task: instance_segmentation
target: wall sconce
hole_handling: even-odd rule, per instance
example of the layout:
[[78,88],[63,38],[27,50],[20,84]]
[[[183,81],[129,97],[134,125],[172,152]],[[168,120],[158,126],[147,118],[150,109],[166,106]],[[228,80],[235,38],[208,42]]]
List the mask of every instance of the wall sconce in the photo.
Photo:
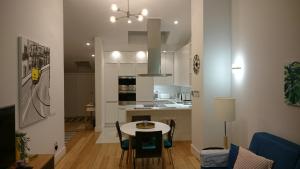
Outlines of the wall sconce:
[[242,67],[238,65],[233,64],[232,66],[232,70],[237,70],[242,69]]

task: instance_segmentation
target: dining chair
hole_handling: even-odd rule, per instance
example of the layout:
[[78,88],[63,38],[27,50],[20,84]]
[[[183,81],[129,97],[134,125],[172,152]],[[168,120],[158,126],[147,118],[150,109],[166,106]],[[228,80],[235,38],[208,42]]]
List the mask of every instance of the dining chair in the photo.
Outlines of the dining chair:
[[170,162],[172,165],[174,169],[174,164],[172,156],[173,139],[173,137],[175,130],[176,123],[175,122],[172,118],[170,121],[170,130],[167,135],[167,139],[164,140],[164,148],[168,149],[167,150]]
[[164,162],[162,156],[162,131],[158,131],[144,132],[136,131],[136,146],[134,160],[134,169],[136,166],[136,159],[141,158],[157,158],[162,159],[162,165],[164,165]]
[[149,115],[140,115],[136,116],[132,116],[132,122],[139,121],[146,121],[144,120],[148,121],[151,121],[151,116]]
[[[127,151],[127,162],[128,160],[128,155],[129,145],[129,141],[128,139],[124,139],[123,141],[122,136],[122,134],[120,128],[119,122],[117,121],[116,120],[115,125],[117,130],[120,143],[120,145],[122,150],[121,159],[120,157],[119,165],[123,164],[122,163],[123,158],[124,156],[124,152]],[[131,146],[134,147],[134,145]]]

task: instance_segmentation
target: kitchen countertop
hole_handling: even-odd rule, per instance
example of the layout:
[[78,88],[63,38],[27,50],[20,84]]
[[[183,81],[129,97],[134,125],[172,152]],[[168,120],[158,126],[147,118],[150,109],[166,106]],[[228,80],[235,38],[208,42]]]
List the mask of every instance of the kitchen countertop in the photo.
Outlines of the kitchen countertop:
[[192,106],[193,105],[181,102],[178,102],[167,100],[163,101],[155,101],[154,103],[142,104],[138,104],[134,105],[126,106],[126,111],[146,111],[144,110],[150,111],[167,110],[191,110]]

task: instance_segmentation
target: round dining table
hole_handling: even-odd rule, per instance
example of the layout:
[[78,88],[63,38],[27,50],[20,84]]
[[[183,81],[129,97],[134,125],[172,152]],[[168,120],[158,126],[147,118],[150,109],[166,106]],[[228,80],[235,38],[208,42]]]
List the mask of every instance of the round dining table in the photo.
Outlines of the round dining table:
[[[129,149],[128,151],[129,157],[128,161],[129,160],[128,168],[131,169],[132,167],[132,147],[131,145],[132,137],[136,137],[135,136],[136,131],[146,132],[157,131],[162,131],[162,134],[165,134],[169,132],[170,130],[170,126],[164,123],[155,121],[148,121],[146,122],[153,123],[154,123],[154,128],[146,129],[141,129],[136,127],[136,124],[139,123],[144,122],[142,121],[137,121],[135,122],[131,122],[123,124],[120,128],[120,129],[123,133],[128,135],[129,137]],[[163,166],[165,169],[164,163]]]

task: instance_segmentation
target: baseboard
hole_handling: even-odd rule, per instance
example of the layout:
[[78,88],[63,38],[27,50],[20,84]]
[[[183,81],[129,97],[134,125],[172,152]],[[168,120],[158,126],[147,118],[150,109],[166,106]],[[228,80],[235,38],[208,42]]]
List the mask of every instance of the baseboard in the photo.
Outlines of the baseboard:
[[200,150],[198,150],[192,143],[191,145],[191,151],[194,156],[199,160],[200,160]]
[[66,148],[64,145],[62,149],[59,149],[61,150],[56,153],[55,154],[54,159],[55,165],[59,162],[66,153]]
[[101,126],[95,126],[94,131],[97,132],[101,132],[102,130]]

